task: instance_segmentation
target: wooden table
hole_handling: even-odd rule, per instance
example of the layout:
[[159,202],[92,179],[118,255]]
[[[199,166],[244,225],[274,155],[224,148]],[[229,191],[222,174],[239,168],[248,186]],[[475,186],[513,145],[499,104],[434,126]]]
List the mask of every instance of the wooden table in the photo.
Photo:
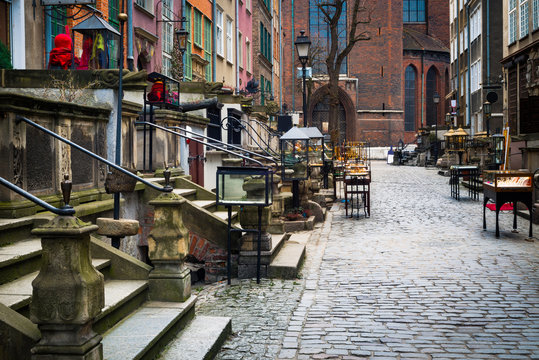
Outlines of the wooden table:
[[450,176],[451,196],[455,198],[456,200],[460,201],[460,178],[469,177],[469,181],[468,196],[474,200],[479,200],[478,190],[476,187],[479,183],[479,170],[477,166],[471,166],[455,165],[450,167]]
[[[370,217],[370,181],[371,183],[370,171],[363,171],[359,172],[349,172],[345,173],[344,178],[345,202],[345,213],[348,217],[348,208],[350,203],[351,217],[354,217],[354,208],[358,208],[357,209],[357,215],[358,219],[360,210],[359,203],[360,196],[362,200],[365,217]],[[353,204],[358,204],[357,207]]]

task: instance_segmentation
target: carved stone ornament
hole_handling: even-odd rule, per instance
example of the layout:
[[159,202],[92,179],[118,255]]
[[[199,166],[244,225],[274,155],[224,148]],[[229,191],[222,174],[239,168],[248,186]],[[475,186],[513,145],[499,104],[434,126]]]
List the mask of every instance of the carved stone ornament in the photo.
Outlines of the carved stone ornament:
[[205,93],[213,93],[218,92],[222,89],[223,85],[223,83],[221,82],[206,82],[204,85],[204,89]]
[[279,105],[277,102],[273,101],[267,101],[265,107],[266,105],[266,114],[269,115],[277,115],[280,109]]
[[23,151],[20,131],[20,127],[22,124],[14,125],[13,132],[12,150],[13,156],[13,183],[19,187],[23,187]]

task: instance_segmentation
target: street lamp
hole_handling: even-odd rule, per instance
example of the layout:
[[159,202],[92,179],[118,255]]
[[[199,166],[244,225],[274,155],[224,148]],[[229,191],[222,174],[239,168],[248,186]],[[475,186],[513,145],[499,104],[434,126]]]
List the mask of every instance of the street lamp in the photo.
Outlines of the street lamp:
[[183,57],[185,52],[187,48],[187,44],[189,33],[184,27],[183,25],[183,21],[186,21],[185,18],[182,18],[182,24],[180,29],[176,29],[175,34],[177,40],[178,46],[178,48],[181,54],[182,62],[182,66],[181,79],[179,80],[183,81],[184,79],[184,73],[183,71],[184,61]]
[[483,105],[483,112],[486,118],[487,137],[490,135],[489,132],[491,112],[491,103],[487,100]]
[[302,30],[296,40],[295,44],[298,55],[299,60],[302,66],[302,71],[303,105],[303,115],[304,127],[307,127],[306,112],[306,91],[305,87],[306,79],[306,66],[308,59],[309,51],[311,43],[309,37],[304,35],[306,31]]
[[440,98],[439,94],[435,91],[433,95],[433,101],[435,109],[435,141],[434,158],[435,156],[434,166],[436,166],[438,158],[438,146],[437,127],[438,120],[437,115],[437,108],[439,101],[440,103]]

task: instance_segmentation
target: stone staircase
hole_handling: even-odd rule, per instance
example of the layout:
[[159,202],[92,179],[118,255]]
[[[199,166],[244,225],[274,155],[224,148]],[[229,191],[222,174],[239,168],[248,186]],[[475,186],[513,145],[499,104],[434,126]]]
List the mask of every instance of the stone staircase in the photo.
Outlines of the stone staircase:
[[[93,329],[104,337],[102,341],[104,359],[154,359],[169,342],[180,342],[182,347],[196,347],[197,339],[190,336],[182,335],[182,331],[186,326],[213,329],[205,334],[205,341],[213,343],[204,354],[200,352],[191,354],[190,359],[203,359],[212,358],[230,332],[230,318],[212,318],[195,316],[196,296],[191,296],[184,302],[161,302],[149,301],[149,275],[151,267],[128,255],[114,248],[92,235],[91,240],[92,265],[104,275],[105,306],[94,321]],[[30,349],[38,342],[41,336],[37,326],[29,320],[32,295],[32,282],[39,272],[42,254],[41,240],[30,233],[31,229],[47,222],[52,216],[47,214],[17,219],[0,219],[0,334],[0,358],[4,360],[17,359],[31,359]],[[172,354],[168,358],[180,358]]]

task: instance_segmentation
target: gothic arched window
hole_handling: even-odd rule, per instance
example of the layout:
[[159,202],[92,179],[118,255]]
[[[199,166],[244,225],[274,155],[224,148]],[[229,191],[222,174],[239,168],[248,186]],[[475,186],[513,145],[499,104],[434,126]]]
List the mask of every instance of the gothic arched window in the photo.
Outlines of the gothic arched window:
[[405,131],[415,131],[416,105],[416,72],[415,68],[411,64],[406,68],[405,73],[405,121],[404,123]]

